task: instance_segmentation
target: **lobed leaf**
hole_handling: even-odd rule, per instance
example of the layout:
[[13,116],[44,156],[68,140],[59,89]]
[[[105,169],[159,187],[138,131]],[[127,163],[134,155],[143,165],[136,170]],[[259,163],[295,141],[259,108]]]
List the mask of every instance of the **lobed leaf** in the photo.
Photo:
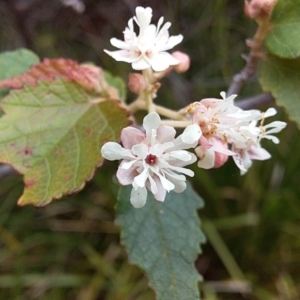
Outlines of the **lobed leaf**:
[[121,226],[121,237],[122,243],[126,246],[129,256],[131,262],[141,267],[146,273],[149,278],[150,284],[156,292],[157,299],[166,300],[199,300],[200,298],[197,283],[200,278],[196,271],[194,264],[198,254],[201,252],[200,243],[204,242],[205,238],[200,228],[200,222],[196,211],[203,206],[203,201],[192,189],[189,184],[187,188],[182,194],[177,194],[173,192],[169,193],[163,203],[154,199],[153,194],[149,195],[145,207],[138,209],[134,208],[129,202],[131,187],[122,187],[118,196],[117,213],[117,218],[116,223]]
[[300,56],[300,0],[278,0],[273,12],[271,20],[273,27],[266,41],[266,44],[268,48],[272,53],[284,58],[295,58]]
[[103,101],[92,99],[88,93],[75,83],[60,78],[50,82],[37,82],[35,86],[27,86],[20,90],[12,91],[3,101],[1,106],[5,114],[0,120],[0,162],[11,164],[17,171],[24,175],[25,190],[18,202],[20,205],[31,204],[40,206],[48,203],[53,199],[59,198],[63,195],[73,193],[83,188],[87,180],[91,179],[95,170],[102,162],[100,151],[101,146],[108,140],[119,140],[120,132],[128,123],[127,111],[116,101],[111,100]]
[[295,121],[300,125],[300,58],[291,60],[292,59],[284,59],[274,56],[268,56],[266,60],[263,63],[260,76],[260,82],[264,91],[271,92],[275,99],[277,103],[285,108],[291,119]]

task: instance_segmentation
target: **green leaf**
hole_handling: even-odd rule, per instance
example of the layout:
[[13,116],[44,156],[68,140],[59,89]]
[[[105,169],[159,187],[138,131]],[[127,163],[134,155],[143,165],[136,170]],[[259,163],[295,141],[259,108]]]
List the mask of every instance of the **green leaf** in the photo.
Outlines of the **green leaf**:
[[24,175],[25,189],[23,194],[18,203],[22,205],[26,204],[43,205],[66,194],[73,193],[83,188],[87,180],[91,179],[95,170],[102,162],[100,151],[101,146],[108,140],[118,141],[121,130],[128,125],[127,112],[124,108],[120,108],[119,102],[111,100],[99,102],[89,98],[89,94],[77,84],[61,79],[57,79],[52,82],[40,82],[35,86],[13,91],[4,99],[1,106],[5,114],[0,120],[0,162],[11,164],[17,171]]
[[125,101],[126,97],[126,87],[124,82],[120,77],[114,76],[109,72],[108,71],[104,71],[104,75],[105,79],[109,85],[114,87],[118,90],[119,96],[122,101]]
[[[20,50],[10,51],[4,52],[0,54],[0,80],[16,76],[29,69],[31,65],[39,63],[39,57],[31,51],[26,49],[18,49]],[[0,97],[3,97],[7,92],[7,90],[0,88]]]
[[286,108],[286,110],[292,120],[296,121],[300,126],[300,58],[291,60],[292,59],[283,59],[273,56],[268,56],[266,60],[263,63],[260,76],[260,82],[264,91],[271,92],[275,99],[278,104]]
[[126,246],[129,256],[131,262],[138,265],[145,271],[149,278],[150,284],[156,292],[157,299],[166,300],[199,300],[200,298],[197,283],[200,278],[195,269],[194,264],[198,254],[201,252],[200,243],[204,242],[205,238],[200,228],[200,222],[196,211],[203,206],[203,201],[192,189],[189,184],[187,188],[182,194],[177,194],[173,192],[169,193],[163,203],[155,200],[152,194],[148,193],[148,198],[145,206],[139,209],[134,208],[129,201],[131,189],[131,187],[122,187],[118,196],[117,213],[117,218],[116,223],[122,227],[121,234],[122,243]]
[[273,25],[273,27],[266,41],[266,44],[268,48],[272,53],[284,58],[295,58],[300,56],[300,0],[278,0],[273,12],[271,21]]

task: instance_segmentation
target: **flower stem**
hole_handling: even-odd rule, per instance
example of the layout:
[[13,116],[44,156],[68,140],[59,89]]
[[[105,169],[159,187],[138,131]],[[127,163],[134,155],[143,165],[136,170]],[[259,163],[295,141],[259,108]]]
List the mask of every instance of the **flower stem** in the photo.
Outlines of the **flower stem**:
[[160,124],[162,125],[166,125],[179,128],[186,128],[187,126],[192,124],[192,121],[184,121],[168,120],[162,120]]
[[161,115],[171,119],[178,120],[185,120],[185,118],[183,114],[179,112],[157,105],[154,105],[155,107],[156,112]]
[[[155,110],[153,102],[152,93],[150,89],[145,89],[147,90],[143,91],[144,97],[145,100],[148,108],[148,112],[155,112]],[[152,69],[150,68],[143,70],[142,73],[148,86],[151,86],[151,82],[153,75]]]

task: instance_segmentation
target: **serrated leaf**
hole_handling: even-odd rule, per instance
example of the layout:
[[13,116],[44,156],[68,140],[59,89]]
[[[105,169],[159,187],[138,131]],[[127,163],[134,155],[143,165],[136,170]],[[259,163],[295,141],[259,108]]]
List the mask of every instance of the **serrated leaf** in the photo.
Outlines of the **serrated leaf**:
[[266,41],[266,44],[268,48],[272,53],[284,58],[295,58],[300,56],[300,0],[278,0],[273,12],[271,20],[273,27]]
[[264,91],[271,92],[275,99],[276,103],[284,107],[292,120],[296,121],[300,126],[300,58],[291,60],[289,59],[282,59],[275,56],[268,56],[266,60],[263,63],[260,76],[260,82]]
[[124,108],[121,108],[118,102],[111,100],[99,102],[91,100],[86,92],[76,84],[62,79],[57,79],[52,82],[40,82],[35,86],[13,91],[4,99],[1,106],[5,114],[0,120],[0,162],[11,164],[17,171],[24,175],[25,189],[23,194],[18,203],[22,205],[28,204],[45,205],[53,199],[59,198],[64,194],[73,193],[83,188],[85,182],[91,178],[95,170],[102,162],[100,151],[101,146],[108,140],[118,140],[121,130],[128,125],[127,112]]
[[[16,76],[29,69],[31,65],[39,63],[39,59],[38,56],[31,51],[26,49],[19,49],[17,50],[4,52],[0,54],[0,80],[1,80],[15,76]],[[6,89],[0,89],[0,97],[4,96],[6,93]]]
[[52,81],[57,78],[63,78],[75,82],[84,88],[88,90],[93,90],[100,93],[101,89],[100,82],[105,79],[101,68],[91,65],[79,65],[76,61],[69,59],[62,58],[52,59],[48,59],[46,58],[40,63],[34,65],[27,71],[17,76],[1,81],[0,82],[0,87],[5,87],[10,88],[17,89],[21,88],[26,85],[32,86],[36,85],[40,81]]
[[126,246],[130,261],[139,266],[144,270],[149,278],[150,284],[155,291],[158,300],[199,300],[200,298],[197,283],[200,278],[196,271],[194,264],[198,254],[201,252],[200,246],[205,240],[204,236],[200,228],[200,222],[196,211],[203,206],[203,201],[192,189],[189,183],[187,188],[182,194],[177,194],[173,192],[169,193],[163,203],[158,201],[149,193],[146,204],[143,208],[137,209],[132,206],[129,202],[131,187],[122,187],[118,196],[117,213],[117,218],[116,223],[121,226],[121,237],[122,243]]
[[109,85],[114,87],[118,90],[119,96],[121,100],[125,101],[126,97],[126,87],[124,82],[121,78],[117,76],[113,76],[110,72],[106,71],[104,71],[104,75],[106,80]]

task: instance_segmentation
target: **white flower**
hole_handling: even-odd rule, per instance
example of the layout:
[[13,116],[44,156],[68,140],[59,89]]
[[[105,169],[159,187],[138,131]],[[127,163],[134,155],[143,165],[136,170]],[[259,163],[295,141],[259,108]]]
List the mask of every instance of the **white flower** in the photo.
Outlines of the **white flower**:
[[182,135],[182,139],[184,143],[191,144],[196,141],[200,144],[195,150],[199,159],[198,166],[207,169],[215,167],[219,167],[226,162],[228,156],[232,156],[236,164],[240,168],[242,175],[246,172],[252,164],[252,160],[264,160],[272,157],[266,150],[261,147],[260,142],[263,138],[268,139],[277,144],[280,140],[272,133],[278,133],[286,126],[286,122],[275,121],[267,125],[264,125],[265,118],[276,115],[276,110],[270,107],[266,112],[262,113],[258,110],[243,110],[234,105],[235,94],[227,98],[223,91],[221,95],[223,99],[208,98],[192,104],[187,110],[191,115],[193,124],[186,127]]
[[190,176],[195,175],[192,171],[183,167],[196,161],[195,155],[184,150],[182,150],[192,146],[184,144],[181,140],[181,135],[175,140],[175,130],[172,126],[160,125],[160,116],[156,113],[150,113],[144,118],[143,125],[146,131],[145,134],[139,130],[133,127],[128,127],[123,129],[121,135],[121,139],[123,147],[117,143],[109,142],[104,145],[101,150],[102,156],[109,160],[118,160],[123,159],[117,172],[117,178],[122,185],[127,185],[132,184],[133,187],[130,200],[133,206],[137,208],[144,206],[147,198],[147,189],[151,191],[157,201],[164,201],[167,192],[172,190],[179,193],[186,189],[186,178],[183,174]]
[[[183,37],[182,35],[170,36],[168,30],[172,24],[169,22],[165,23],[161,28],[164,18],[162,16],[159,20],[157,26],[150,24],[152,16],[152,9],[149,7],[145,8],[141,7],[136,7],[136,17],[132,18],[128,21],[128,26],[124,32],[124,42],[115,38],[111,38],[111,44],[117,48],[122,50],[113,51],[103,50],[117,61],[123,61],[132,64],[132,68],[136,70],[143,70],[151,67],[155,71],[162,71],[166,69],[171,65],[175,65],[181,62],[179,61],[166,51],[171,49],[182,41]],[[134,20],[139,27],[139,35],[136,35],[134,28]]]
[[[276,111],[274,108],[270,108],[265,112],[260,114],[260,116],[258,120],[251,121],[247,126],[241,126],[238,130],[243,139],[238,139],[232,143],[232,150],[235,154],[233,158],[236,164],[241,170],[241,174],[245,174],[252,165],[252,160],[266,160],[272,157],[268,151],[261,147],[260,143],[263,138],[270,140],[277,144],[279,143],[279,139],[271,134],[280,132],[283,128],[287,127],[285,122],[277,121],[271,122],[270,124],[264,125],[265,118],[276,115]],[[260,121],[258,127],[257,125],[258,121]]]

